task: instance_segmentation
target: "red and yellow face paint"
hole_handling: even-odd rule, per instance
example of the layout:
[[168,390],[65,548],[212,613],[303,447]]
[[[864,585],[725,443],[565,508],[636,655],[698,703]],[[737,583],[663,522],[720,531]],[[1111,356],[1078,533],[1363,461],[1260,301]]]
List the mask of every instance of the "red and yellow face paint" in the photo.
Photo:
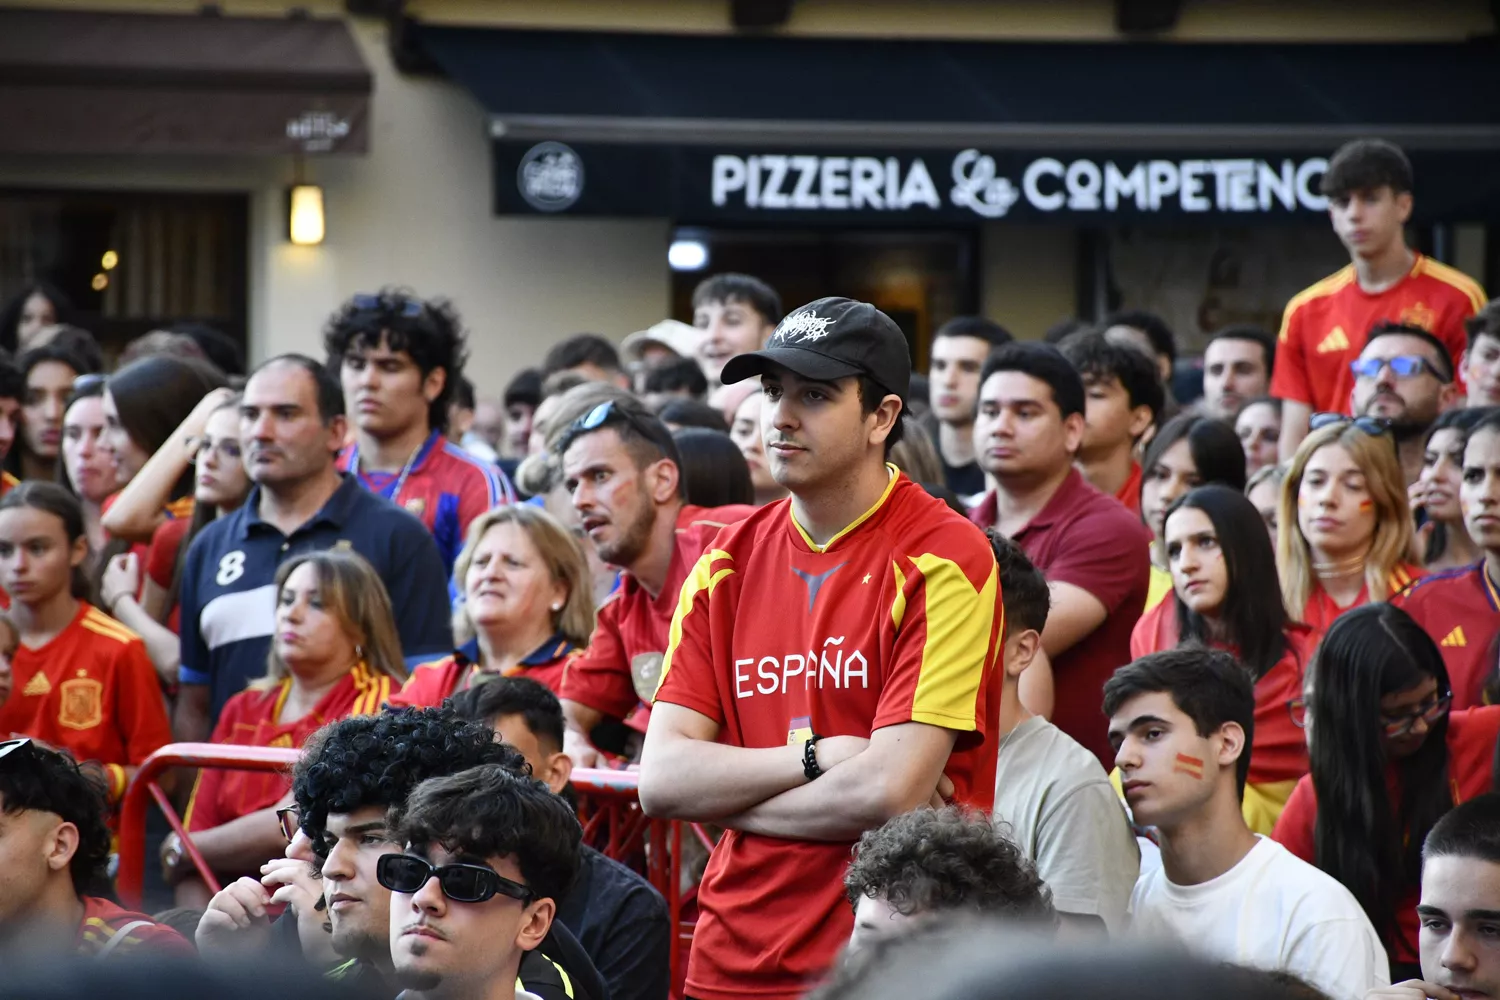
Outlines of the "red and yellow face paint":
[[1180,753],[1176,755],[1173,772],[1185,774],[1200,781],[1204,778],[1204,760],[1184,753]]

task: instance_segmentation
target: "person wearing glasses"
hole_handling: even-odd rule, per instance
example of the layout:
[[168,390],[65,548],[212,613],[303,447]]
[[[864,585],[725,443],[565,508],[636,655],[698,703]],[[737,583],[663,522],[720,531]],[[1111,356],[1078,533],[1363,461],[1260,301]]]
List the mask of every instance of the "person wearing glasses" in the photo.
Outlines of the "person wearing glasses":
[[1416,482],[1423,466],[1424,440],[1440,413],[1463,403],[1463,392],[1455,382],[1453,362],[1446,346],[1423,327],[1384,321],[1372,328],[1359,358],[1350,364],[1355,379],[1351,397],[1351,413],[1386,420],[1398,447],[1398,454],[1407,484]]
[[251,487],[241,459],[237,408],[240,396],[227,388],[210,392],[121,494],[110,511],[116,515],[127,504],[141,515],[163,508],[186,462],[195,468],[192,515],[165,519],[157,526],[143,561],[132,552],[115,555],[99,577],[100,600],[110,613],[143,636],[165,686],[175,688],[181,656],[179,637],[180,615],[177,587],[180,565],[187,548],[206,525],[242,504]]
[[633,399],[612,399],[599,403],[568,425],[551,449],[561,460],[564,482],[582,526],[604,563],[622,569],[617,595],[601,607],[587,648],[569,663],[558,692],[568,723],[566,751],[578,767],[596,766],[600,749],[631,760],[639,756],[640,736],[645,733],[680,590],[697,561],[724,525],[744,519],[755,507],[701,508],[686,504],[678,450],[667,428]]
[[533,994],[515,987],[524,954],[541,946],[556,916],[557,900],[564,896],[578,871],[581,828],[571,809],[539,780],[499,765],[487,765],[421,783],[392,815],[393,837],[406,848],[379,859],[376,878],[391,894],[389,933],[395,979],[406,988],[400,1000],[536,1000]]
[[0,856],[5,859],[5,878],[0,880],[0,952],[8,966],[23,957],[32,960],[71,955],[99,960],[194,955],[192,947],[177,931],[140,913],[125,910],[100,894],[107,883],[112,838],[103,786],[68,754],[24,737],[0,742]]
[[353,475],[363,486],[416,516],[434,536],[446,567],[450,572],[474,519],[491,508],[515,501],[515,490],[501,471],[446,439],[449,409],[463,374],[466,338],[460,318],[449,302],[435,300],[425,301],[390,288],[379,293],[354,295],[326,323],[324,339],[329,369],[339,376],[353,440],[339,455],[339,470]]
[[[385,589],[369,564],[355,552],[334,550],[305,554],[284,562],[277,572],[276,629],[266,674],[227,701],[210,741],[244,746],[299,747],[320,727],[343,716],[377,713],[408,676]],[[185,815],[185,824],[205,862],[220,876],[253,871],[280,851],[271,814],[287,792],[285,777],[274,773],[202,769]],[[210,894],[185,862],[181,842],[173,835],[164,842],[161,852],[165,874],[177,887],[178,906],[204,905]]]
[[1256,708],[1251,674],[1228,652],[1201,647],[1186,647],[1147,655],[1118,670],[1104,686],[1103,707],[1125,797],[1136,823],[1156,828],[1161,850],[1161,865],[1142,872],[1131,899],[1132,933],[1137,939],[1175,941],[1201,957],[1299,976],[1337,1000],[1360,1000],[1369,989],[1390,984],[1390,971],[1376,931],[1349,890],[1273,840],[1251,831],[1241,812],[1241,796],[1251,767]]
[[1418,893],[1421,845],[1436,821],[1456,804],[1491,790],[1496,742],[1500,732],[1500,705],[1453,712],[1449,677],[1436,642],[1402,609],[1378,602],[1341,615],[1323,639],[1301,699],[1288,705],[1296,722],[1308,729],[1311,769],[1292,794],[1272,836],[1293,853],[1333,876],[1354,894],[1381,936],[1396,979],[1418,978]]
[[1248,671],[1255,686],[1254,734],[1242,811],[1252,832],[1269,834],[1286,801],[1308,768],[1307,746],[1301,731],[1290,722],[1285,703],[1301,696],[1305,672],[1317,641],[1308,627],[1290,619],[1281,600],[1272,545],[1254,505],[1240,493],[1220,484],[1194,489],[1168,508],[1164,540],[1176,595],[1143,615],[1132,634],[1131,653],[1133,659],[1188,643],[1213,646],[1233,653]]
[[1456,411],[1480,415],[1458,447],[1462,472],[1456,502],[1462,508],[1464,537],[1477,546],[1481,554],[1476,563],[1423,579],[1406,594],[1394,600],[1429,634],[1439,649],[1451,678],[1455,709],[1467,709],[1496,699],[1500,678],[1496,669],[1496,644],[1500,626],[1500,544],[1500,408]]
[[1392,435],[1384,422],[1372,417],[1351,418],[1338,414],[1313,414],[1312,429],[1294,454],[1283,482],[1278,510],[1277,563],[1283,601],[1289,613],[1322,635],[1339,615],[1354,607],[1391,598],[1421,576],[1423,570],[1407,561],[1413,548],[1413,528],[1406,490]]

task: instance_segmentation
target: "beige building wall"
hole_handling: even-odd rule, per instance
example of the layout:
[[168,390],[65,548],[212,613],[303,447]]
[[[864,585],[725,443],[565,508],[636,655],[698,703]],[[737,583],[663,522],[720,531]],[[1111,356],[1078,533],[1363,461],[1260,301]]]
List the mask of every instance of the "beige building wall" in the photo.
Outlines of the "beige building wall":
[[1004,326],[1020,339],[1038,340],[1052,324],[1076,314],[1078,297],[1076,256],[1079,232],[1071,227],[993,222],[984,224],[980,237],[981,275],[981,308],[985,316]]

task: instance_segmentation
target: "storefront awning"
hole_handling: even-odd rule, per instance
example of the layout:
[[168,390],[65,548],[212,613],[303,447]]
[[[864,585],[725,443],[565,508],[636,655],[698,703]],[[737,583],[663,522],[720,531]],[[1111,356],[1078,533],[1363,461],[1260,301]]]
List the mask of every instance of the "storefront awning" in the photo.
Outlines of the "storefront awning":
[[1192,148],[1204,152],[1270,147],[1325,152],[1346,137],[1379,133],[1412,149],[1500,149],[1500,47],[1493,40],[1454,45],[1260,45],[1141,43],[1016,43],[598,33],[418,26],[415,42],[456,82],[471,90],[489,111],[496,138],[713,145],[778,143],[889,149],[955,147],[1143,150]]
[[365,153],[371,77],[344,22],[333,20],[102,13],[50,10],[0,9],[0,154],[216,154]]

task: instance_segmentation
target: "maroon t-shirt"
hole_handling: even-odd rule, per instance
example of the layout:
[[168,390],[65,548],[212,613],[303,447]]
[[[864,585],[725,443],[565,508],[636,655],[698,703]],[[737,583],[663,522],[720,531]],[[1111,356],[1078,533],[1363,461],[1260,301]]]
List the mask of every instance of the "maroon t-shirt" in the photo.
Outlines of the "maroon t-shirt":
[[[1055,695],[1052,722],[1079,743],[1096,754],[1107,770],[1112,768],[1115,755],[1107,739],[1107,721],[1102,712],[1102,686],[1117,668],[1130,662],[1131,633],[1144,608],[1149,584],[1149,531],[1116,498],[1105,495],[1087,483],[1076,468],[1071,470],[1043,509],[1013,537],[1049,582],[1067,583],[1087,591],[1104,605],[1108,615],[1099,627],[1052,661]],[[971,520],[982,527],[992,527],[997,518],[996,496],[992,491],[971,511]]]

